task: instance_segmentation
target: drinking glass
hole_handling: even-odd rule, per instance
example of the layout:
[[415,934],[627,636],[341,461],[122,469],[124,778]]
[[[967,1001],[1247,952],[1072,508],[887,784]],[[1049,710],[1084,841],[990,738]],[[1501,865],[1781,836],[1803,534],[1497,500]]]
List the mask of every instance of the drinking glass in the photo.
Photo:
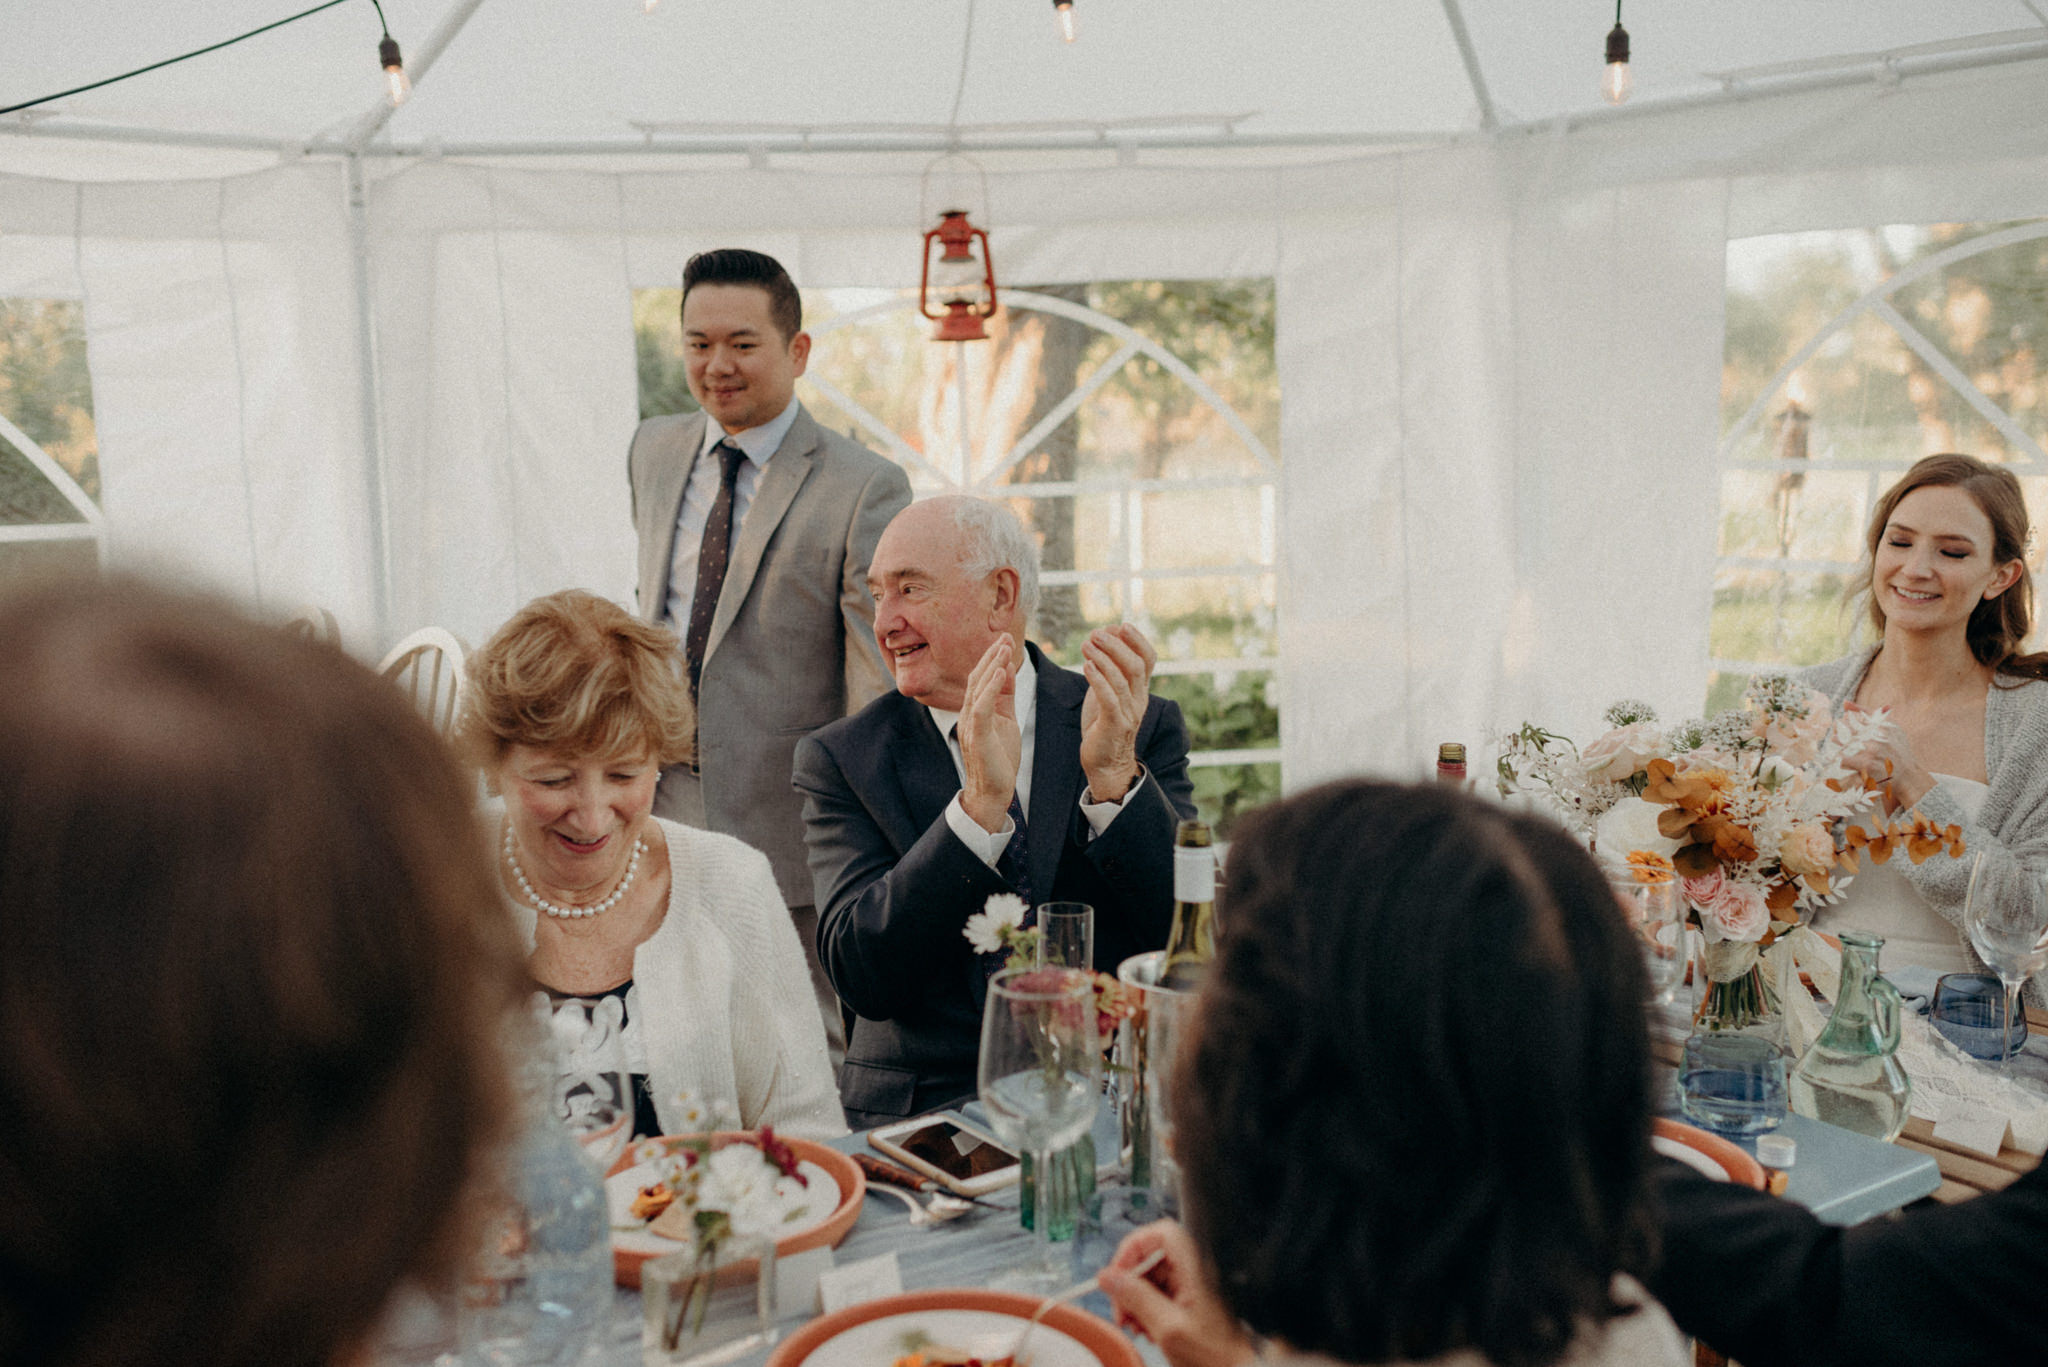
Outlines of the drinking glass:
[[1036,907],[1036,924],[1039,932],[1038,967],[1063,968],[1093,971],[1094,910],[1090,904],[1076,902],[1046,902]]
[[555,1093],[555,1111],[601,1174],[607,1173],[631,1141],[635,1116],[632,1078],[622,1069],[602,1068],[592,1070],[567,1072],[559,1075]]
[[1746,1136],[1777,1128],[1784,1120],[1788,1107],[1786,1058],[1773,1042],[1760,1037],[1728,1033],[1696,1033],[1685,1040],[1679,1078],[1681,1110],[1689,1120],[1722,1134]]
[[1980,850],[1975,859],[1966,894],[1964,922],[1977,953],[1996,972],[2005,989],[2005,1019],[2001,1047],[2005,1072],[2012,1072],[2011,1017],[2019,1011],[2019,992],[2028,978],[2048,965],[2048,889],[2039,877],[2013,861],[1989,862]]
[[[2003,985],[1998,975],[1987,973],[1946,973],[1937,980],[1929,1012],[1931,1022],[1941,1034],[1972,1058],[1990,1061],[2023,1051],[2027,1034],[2024,1012],[2008,1014],[2001,1026],[2001,1010],[2008,1004]],[[2008,1037],[2007,1031],[2016,1032],[2016,1037]]]
[[543,992],[534,994],[533,1008],[552,1038],[556,1069],[551,1095],[554,1115],[566,1125],[600,1173],[606,1173],[632,1140],[635,1115],[634,1088],[624,1045],[624,1003],[611,995],[592,1002],[571,997],[554,1004]]
[[[1095,1021],[1093,986],[1088,976],[1073,969],[1007,969],[995,975],[988,984],[978,1065],[978,1089],[990,1125],[998,1139],[1019,1152],[1030,1152],[1037,1172],[1050,1172],[1051,1156],[1089,1133],[1097,1109],[1101,1061]],[[1065,1286],[1067,1259],[1054,1253],[1047,1220],[1036,1221],[1034,1258],[994,1284],[1041,1295]]]
[[1685,904],[1677,878],[1671,870],[1604,863],[1603,870],[1641,944],[1653,1003],[1663,1004],[1683,979],[1686,964],[1685,941]]

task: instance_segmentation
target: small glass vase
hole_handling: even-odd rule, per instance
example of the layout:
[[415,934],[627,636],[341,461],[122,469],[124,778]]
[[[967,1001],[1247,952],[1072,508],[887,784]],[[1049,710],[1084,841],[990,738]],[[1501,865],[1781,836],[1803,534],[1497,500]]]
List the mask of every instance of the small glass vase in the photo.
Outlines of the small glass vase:
[[1783,1047],[1784,1021],[1777,993],[1754,944],[1724,941],[1703,944],[1696,968],[1703,978],[1693,1017],[1693,1030],[1698,1033],[1738,1032],[1766,1037]]
[[1073,1239],[1082,1212],[1095,1191],[1097,1158],[1093,1135],[1084,1135],[1076,1143],[1051,1155],[1049,1180],[1042,1180],[1029,1151],[1023,1155],[1020,1176],[1020,1217],[1023,1228],[1034,1230],[1041,1210],[1047,1220],[1046,1237],[1054,1243]]
[[1790,1079],[1791,1107],[1798,1114],[1889,1142],[1897,1138],[1906,1120],[1913,1087],[1899,1059],[1901,997],[1894,986],[1878,974],[1882,937],[1846,930],[1841,935],[1841,987],[1825,1028],[1793,1069]]
[[705,1257],[686,1249],[647,1261],[641,1268],[642,1335],[640,1356],[644,1367],[678,1367],[701,1360],[723,1362],[773,1346],[778,1340],[776,1245],[765,1236],[734,1236],[724,1239]]

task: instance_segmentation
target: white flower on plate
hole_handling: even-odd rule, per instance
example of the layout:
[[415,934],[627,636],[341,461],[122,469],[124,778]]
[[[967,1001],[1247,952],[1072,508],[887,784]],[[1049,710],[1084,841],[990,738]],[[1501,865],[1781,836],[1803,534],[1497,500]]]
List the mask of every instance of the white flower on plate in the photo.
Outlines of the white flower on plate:
[[1003,893],[989,896],[983,910],[970,916],[963,927],[963,933],[977,953],[987,954],[999,952],[1004,948],[1003,930],[1020,928],[1028,909],[1023,899],[1013,894]]

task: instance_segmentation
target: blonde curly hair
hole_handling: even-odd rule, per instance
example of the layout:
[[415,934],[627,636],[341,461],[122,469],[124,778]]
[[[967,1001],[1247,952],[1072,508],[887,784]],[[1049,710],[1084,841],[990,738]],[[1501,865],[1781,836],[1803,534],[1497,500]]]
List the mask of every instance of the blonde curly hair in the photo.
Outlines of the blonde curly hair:
[[458,738],[466,753],[490,776],[513,744],[581,756],[644,753],[663,767],[688,761],[694,750],[695,714],[685,678],[677,638],[668,630],[642,622],[614,603],[582,590],[565,590],[532,601],[501,626],[471,661]]

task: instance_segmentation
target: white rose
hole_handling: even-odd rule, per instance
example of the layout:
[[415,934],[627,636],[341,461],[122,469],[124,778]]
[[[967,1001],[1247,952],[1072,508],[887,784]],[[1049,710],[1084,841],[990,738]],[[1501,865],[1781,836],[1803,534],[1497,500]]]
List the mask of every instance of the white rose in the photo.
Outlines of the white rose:
[[1798,772],[1794,765],[1778,755],[1772,755],[1765,760],[1759,769],[1758,778],[1760,785],[1766,789],[1774,789],[1792,780]]
[[1668,858],[1677,852],[1679,841],[1662,835],[1656,822],[1664,808],[1639,797],[1629,797],[1621,800],[1601,817],[1595,828],[1594,846],[1603,859],[1618,863],[1637,850]]

